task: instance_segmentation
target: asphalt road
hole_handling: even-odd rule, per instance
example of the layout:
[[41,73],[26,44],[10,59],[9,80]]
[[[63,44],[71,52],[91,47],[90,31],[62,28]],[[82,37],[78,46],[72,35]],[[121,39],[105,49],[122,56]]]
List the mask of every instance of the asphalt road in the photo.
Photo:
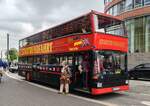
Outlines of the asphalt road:
[[[42,86],[38,84],[32,83],[22,80],[16,80],[12,78],[5,76],[3,79],[2,83],[0,85],[0,106],[107,106],[105,105],[114,106],[150,106],[150,81],[141,81],[131,80],[130,83],[130,90],[127,92],[122,92],[114,93],[103,95],[97,96],[95,97],[87,95],[80,93],[75,93],[67,95],[63,95],[57,94],[57,90],[54,90],[49,87]],[[13,74],[11,74],[9,75],[17,78],[17,76]]]
[[0,106],[105,106],[100,104],[99,104],[77,98],[67,95],[64,95],[58,94],[55,92],[54,92],[40,88],[36,86],[34,86],[30,84],[25,81],[21,81],[15,80],[5,76],[3,79],[2,83],[0,85]]
[[106,102],[106,101],[110,103],[117,104],[119,106],[150,106],[150,81],[133,80],[132,80],[130,82],[130,90],[126,92],[120,92],[107,95],[103,95],[102,97],[100,96],[95,98],[96,100],[100,100],[104,102]]

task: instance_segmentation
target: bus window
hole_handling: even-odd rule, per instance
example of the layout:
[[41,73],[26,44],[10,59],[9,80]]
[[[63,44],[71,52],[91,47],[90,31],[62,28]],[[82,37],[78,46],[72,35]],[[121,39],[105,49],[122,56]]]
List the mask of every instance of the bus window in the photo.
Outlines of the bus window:
[[60,65],[63,61],[63,57],[59,57],[59,63]]
[[94,68],[95,66],[94,70],[95,68],[94,72],[97,73],[102,72],[104,74],[119,74],[124,71],[125,71],[125,53],[116,52],[112,51],[99,51],[101,52],[97,52],[96,55],[96,60],[95,58],[96,63],[93,65],[95,65]]
[[23,47],[27,45],[27,39],[23,39],[22,41],[21,39],[21,47]]
[[28,61],[27,62],[28,64],[32,64],[33,62],[33,57],[28,57]]
[[75,57],[75,65],[78,65],[78,57]]
[[67,61],[68,61],[68,57],[66,56],[64,56],[64,60]]
[[70,56],[68,58],[68,63],[69,65],[73,65],[73,58],[74,57]]
[[51,55],[50,54],[49,58],[48,62],[49,60],[49,64],[59,64],[59,61],[57,59],[58,57]]
[[40,65],[41,61],[41,56],[36,56],[35,59],[35,63],[39,63]]
[[41,63],[44,64],[48,64],[48,55],[43,55],[41,59]]
[[27,58],[25,57],[23,57],[19,59],[20,62],[18,63],[21,63],[26,64],[27,62]]
[[75,58],[75,65],[79,65],[82,61],[83,60],[81,55],[77,56]]
[[123,54],[117,55],[115,53],[113,57],[115,57],[115,62],[116,68],[118,68],[124,70],[125,70],[125,55]]
[[103,33],[115,35],[123,36],[127,35],[125,33],[125,29],[124,22],[120,21],[122,20],[112,19],[104,16],[94,15],[94,19],[95,29],[97,32],[102,32]]
[[83,57],[81,56],[79,56],[78,60],[78,64],[81,64],[83,60]]
[[23,47],[23,41],[21,39],[19,42],[19,48]]

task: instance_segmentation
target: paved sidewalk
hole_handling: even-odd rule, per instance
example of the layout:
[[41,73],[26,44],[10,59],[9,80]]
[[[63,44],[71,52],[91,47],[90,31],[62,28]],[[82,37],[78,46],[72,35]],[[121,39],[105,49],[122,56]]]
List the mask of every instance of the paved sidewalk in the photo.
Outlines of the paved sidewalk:
[[5,74],[10,77],[18,80],[24,80],[25,78],[18,75],[18,73],[12,73],[8,71],[6,71]]

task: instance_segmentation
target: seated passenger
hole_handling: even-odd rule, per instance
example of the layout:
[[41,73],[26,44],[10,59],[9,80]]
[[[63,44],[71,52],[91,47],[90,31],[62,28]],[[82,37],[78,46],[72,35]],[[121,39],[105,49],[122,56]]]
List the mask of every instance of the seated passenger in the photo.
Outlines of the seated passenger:
[[104,59],[103,65],[104,69],[110,69],[112,66],[112,64],[109,58],[108,57]]

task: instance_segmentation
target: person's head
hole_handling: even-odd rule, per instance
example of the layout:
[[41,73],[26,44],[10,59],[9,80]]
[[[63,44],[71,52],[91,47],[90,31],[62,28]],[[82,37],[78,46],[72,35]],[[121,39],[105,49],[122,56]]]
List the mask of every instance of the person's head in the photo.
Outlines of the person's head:
[[62,61],[61,65],[63,66],[67,66],[67,62],[65,61],[66,60]]
[[74,60],[68,60],[69,65],[72,65],[73,61]]

